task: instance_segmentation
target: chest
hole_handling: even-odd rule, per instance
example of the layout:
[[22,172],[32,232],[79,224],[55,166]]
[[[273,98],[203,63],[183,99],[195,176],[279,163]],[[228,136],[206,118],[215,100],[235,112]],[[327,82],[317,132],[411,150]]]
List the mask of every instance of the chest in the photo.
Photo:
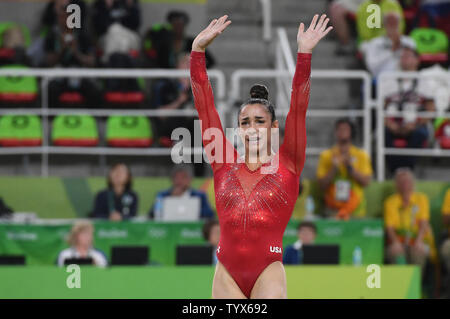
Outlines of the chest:
[[243,163],[239,164],[232,164],[222,169],[216,174],[214,179],[215,183],[216,201],[219,210],[224,211],[232,211],[236,213],[257,215],[265,213],[280,216],[280,212],[291,212],[298,195],[299,180],[297,176],[281,166],[276,172],[263,174],[260,170],[252,172],[245,168]]

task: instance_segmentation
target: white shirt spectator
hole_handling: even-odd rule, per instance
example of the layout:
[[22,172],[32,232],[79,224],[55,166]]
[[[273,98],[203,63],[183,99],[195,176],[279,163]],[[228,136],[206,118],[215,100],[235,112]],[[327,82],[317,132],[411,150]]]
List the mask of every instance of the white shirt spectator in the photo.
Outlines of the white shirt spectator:
[[448,110],[450,105],[450,79],[448,75],[448,71],[444,68],[438,64],[432,66],[421,70],[421,79],[419,83],[419,92],[429,99],[433,99],[436,107],[437,112],[444,112]]
[[388,37],[384,36],[378,37],[369,41],[363,42],[361,45],[361,50],[364,56],[366,66],[374,78],[377,78],[382,71],[400,71],[400,55],[403,47],[416,48],[415,41],[410,37],[402,35],[400,38],[400,44],[398,49],[394,51],[392,49],[392,41]]
[[[77,258],[81,258],[80,254],[79,253],[75,248],[71,247],[72,248],[63,249],[65,250],[61,251],[58,257],[57,263],[60,267],[64,266],[64,263],[66,259]],[[104,267],[106,267],[108,264],[107,260],[104,254],[100,251],[96,249],[90,249],[88,252],[87,257],[89,257],[93,259],[95,266]]]

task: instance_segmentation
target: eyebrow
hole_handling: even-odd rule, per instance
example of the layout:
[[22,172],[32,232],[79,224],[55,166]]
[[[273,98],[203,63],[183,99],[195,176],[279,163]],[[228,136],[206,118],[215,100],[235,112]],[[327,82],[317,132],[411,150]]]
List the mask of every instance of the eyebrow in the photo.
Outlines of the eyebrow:
[[[255,119],[264,119],[264,117],[260,116],[255,116]],[[242,118],[241,120],[247,120],[250,118],[248,117],[244,117],[246,118]]]

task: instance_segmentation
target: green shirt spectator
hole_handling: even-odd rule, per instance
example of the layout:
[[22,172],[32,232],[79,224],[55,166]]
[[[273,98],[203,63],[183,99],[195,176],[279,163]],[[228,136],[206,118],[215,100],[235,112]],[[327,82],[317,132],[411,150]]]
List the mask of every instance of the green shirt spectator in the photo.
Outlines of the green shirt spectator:
[[[365,41],[384,35],[385,31],[383,18],[386,13],[394,12],[400,14],[400,31],[402,35],[405,30],[405,21],[402,8],[400,4],[395,0],[367,0],[359,6],[357,13],[357,21],[358,43]],[[376,12],[372,9],[368,11],[368,7],[374,4],[379,5],[380,9],[380,15],[379,19],[380,23],[380,28],[370,28],[367,21],[375,21],[372,15]]]

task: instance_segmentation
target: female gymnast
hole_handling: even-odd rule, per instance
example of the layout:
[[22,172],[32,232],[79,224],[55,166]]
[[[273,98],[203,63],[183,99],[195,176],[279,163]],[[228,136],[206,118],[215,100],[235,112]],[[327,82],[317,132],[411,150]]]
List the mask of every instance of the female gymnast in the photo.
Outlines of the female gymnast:
[[[333,27],[327,27],[329,20],[325,14],[314,16],[307,30],[302,22],[299,27],[297,38],[298,48],[296,70],[293,81],[290,109],[286,119],[284,141],[277,152],[272,151],[270,130],[278,128],[273,105],[269,102],[267,89],[261,85],[254,85],[251,90],[251,97],[241,108],[238,115],[238,124],[245,147],[245,154],[242,159],[225,136],[219,117],[214,105],[213,94],[206,70],[205,61],[205,48],[231,24],[226,15],[212,21],[195,39],[192,46],[190,69],[195,105],[201,121],[202,137],[205,150],[212,148],[207,146],[212,142],[223,146],[224,150],[208,154],[214,175],[215,197],[221,232],[220,240],[216,253],[218,260],[212,286],[212,298],[287,298],[286,276],[282,262],[282,238],[298,195],[299,179],[304,165],[306,144],[305,118],[309,99],[311,58],[312,50],[316,45]],[[270,173],[263,173],[262,168],[272,165],[275,160],[278,164],[276,169]],[[219,130],[220,134],[205,133],[207,129]],[[257,160],[249,160],[254,155]]]

